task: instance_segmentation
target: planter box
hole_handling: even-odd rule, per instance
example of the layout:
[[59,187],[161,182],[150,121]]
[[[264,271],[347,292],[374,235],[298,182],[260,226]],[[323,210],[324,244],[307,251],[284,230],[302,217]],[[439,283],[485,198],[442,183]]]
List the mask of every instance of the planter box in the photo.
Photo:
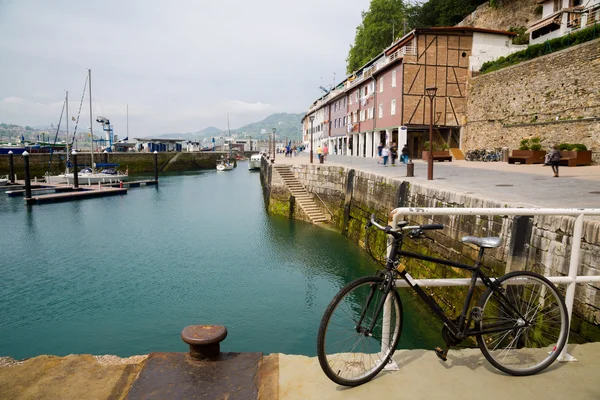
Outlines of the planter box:
[[[433,160],[436,161],[446,161],[444,160],[452,161],[452,156],[449,151],[434,151],[433,154]],[[428,157],[429,153],[428,151],[422,151],[422,160],[427,161],[428,161]]]
[[565,165],[571,167],[571,166],[586,165],[592,165],[592,151],[561,151],[560,165]]
[[508,160],[509,165],[518,162],[522,164],[540,164],[544,163],[544,159],[547,152],[542,150],[537,151],[529,150],[513,150],[511,155]]

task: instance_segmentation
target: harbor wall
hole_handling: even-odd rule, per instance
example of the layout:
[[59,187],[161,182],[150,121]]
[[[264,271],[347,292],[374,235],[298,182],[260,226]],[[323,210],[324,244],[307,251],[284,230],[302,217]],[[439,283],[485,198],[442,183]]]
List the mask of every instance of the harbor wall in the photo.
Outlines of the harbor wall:
[[600,56],[600,38],[554,53],[493,72],[475,77],[470,80],[467,97],[467,111],[468,119],[461,136],[461,147],[464,152],[475,149],[507,146],[511,149],[518,149],[522,139],[540,136],[543,149],[548,149],[559,143],[581,143],[592,151],[593,164],[600,164]]
[[[516,270],[530,270],[549,276],[568,275],[571,239],[574,223],[573,217],[547,216],[528,217],[524,216],[412,216],[407,218],[412,224],[441,223],[445,226],[444,230],[427,232],[435,240],[405,241],[405,249],[472,265],[477,257],[478,249],[461,241],[462,236],[499,236],[503,244],[498,248],[485,250],[484,264],[497,275]],[[385,259],[386,239],[382,232],[371,229],[366,233],[365,226],[372,213],[380,220],[386,221],[391,210],[398,207],[506,208],[513,205],[437,188],[424,184],[416,184],[338,166],[296,165],[290,168],[309,193],[316,193],[333,213],[331,226],[365,249],[381,262]],[[576,294],[572,324],[572,339],[576,341],[600,341],[600,287],[596,284],[578,284]],[[585,219],[582,242],[579,275],[600,275],[600,221]],[[290,210],[290,195],[282,181],[272,193],[268,182],[279,182],[275,168],[265,163],[261,172],[265,196],[270,212],[292,218],[305,219],[295,215],[295,210]],[[466,276],[462,270],[416,260],[407,260],[406,265],[413,276],[419,278],[449,278]],[[465,293],[463,288],[437,288],[432,290],[441,306],[451,313],[459,313]],[[565,286],[560,287],[564,294]]]
[[[158,155],[159,171],[163,172],[170,171],[184,171],[208,169],[216,168],[217,161],[227,153],[217,152],[160,152]],[[154,172],[154,153],[110,153],[106,154],[96,153],[94,157],[94,163],[110,163],[119,164],[118,169],[122,171],[128,170],[130,174]],[[50,166],[50,170],[52,175],[64,172],[66,154],[54,154],[51,161],[51,155],[43,153],[30,154],[30,171],[31,177],[43,177]],[[15,172],[19,178],[24,176],[23,155],[13,155]],[[0,176],[9,175],[9,155],[2,154],[0,158]],[[91,155],[87,153],[81,153],[77,155],[79,165],[91,165]]]

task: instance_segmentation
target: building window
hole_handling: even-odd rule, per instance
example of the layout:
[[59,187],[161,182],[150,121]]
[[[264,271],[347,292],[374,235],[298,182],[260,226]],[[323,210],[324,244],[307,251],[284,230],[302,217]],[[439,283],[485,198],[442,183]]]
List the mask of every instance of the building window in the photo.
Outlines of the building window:
[[561,7],[562,0],[554,0],[554,12],[558,11],[562,8]]
[[358,89],[355,93],[355,99],[357,103],[359,100],[359,91]]
[[368,109],[368,117],[369,119],[373,119],[374,113],[374,108],[372,107]]
[[353,113],[353,123],[357,123],[358,121],[358,113],[359,112],[355,111]]
[[363,89],[364,96],[367,96],[369,92],[369,86],[365,86]]
[[343,118],[343,126],[346,126],[347,122],[347,118],[345,115]]
[[349,104],[352,105],[353,104],[352,95],[349,95]]
[[334,112],[338,111],[337,110],[337,103],[334,103]]
[[379,92],[382,93],[384,89],[384,80],[382,76],[379,81]]
[[393,70],[392,73],[392,81],[391,85],[392,87],[396,87],[396,70]]
[[343,103],[343,108],[346,108],[347,104],[346,103],[346,99],[344,96]]
[[337,128],[337,120],[338,119],[334,120],[334,128]]
[[383,104],[379,104],[378,117],[379,118],[383,118],[383,106],[384,106]]
[[365,121],[365,110],[361,110],[360,113],[360,119],[361,123],[363,121]]
[[391,115],[395,115],[396,113],[396,101],[394,98],[391,102]]

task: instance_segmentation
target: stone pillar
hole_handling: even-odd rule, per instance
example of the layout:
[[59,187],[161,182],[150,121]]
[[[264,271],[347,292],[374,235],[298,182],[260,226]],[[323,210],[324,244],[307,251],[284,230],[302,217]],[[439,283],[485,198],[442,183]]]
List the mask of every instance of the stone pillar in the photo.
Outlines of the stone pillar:
[[389,146],[391,145],[392,136],[392,132],[390,130],[386,130],[386,137],[384,145]]

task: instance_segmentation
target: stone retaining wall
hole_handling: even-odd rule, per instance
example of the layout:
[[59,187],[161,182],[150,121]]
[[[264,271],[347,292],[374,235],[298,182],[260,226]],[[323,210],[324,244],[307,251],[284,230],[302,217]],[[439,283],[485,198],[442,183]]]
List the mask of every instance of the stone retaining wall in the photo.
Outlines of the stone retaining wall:
[[463,128],[461,149],[465,152],[472,149],[508,146],[511,149],[517,149],[522,138],[541,137],[544,150],[557,143],[582,143],[593,151],[593,160],[595,164],[600,163],[600,78],[600,38],[574,47],[494,72],[482,75],[471,79],[468,92],[467,110],[468,124]]
[[[226,153],[208,152],[160,152],[158,155],[159,171],[182,171],[208,169],[214,169],[219,158]],[[119,169],[123,171],[128,169],[130,173],[152,173],[154,169],[154,155],[150,153],[113,153],[108,155],[108,163],[120,164]],[[43,177],[48,169],[50,154],[41,154],[35,153],[30,155],[30,173],[32,177]],[[52,174],[58,174],[64,172],[66,154],[53,154],[50,165]],[[20,179],[24,176],[23,155],[13,155],[15,172]],[[9,155],[2,154],[0,158],[0,176],[9,175]],[[79,165],[91,165],[91,155],[87,153],[81,153],[77,155]],[[94,163],[104,163],[104,154],[94,154]]]
[[[405,241],[405,248],[424,254],[443,257],[454,261],[473,265],[479,252],[476,247],[462,243],[461,238],[468,235],[481,236],[499,236],[504,244],[497,249],[486,249],[483,263],[498,275],[514,270],[532,270],[547,276],[567,275],[574,218],[549,216],[529,217],[485,216],[417,216],[410,219],[414,223],[443,223],[446,227],[441,231],[432,231],[427,234],[436,240]],[[422,184],[409,183],[372,174],[334,166],[297,165],[292,167],[295,175],[308,191],[318,193],[328,207],[334,214],[332,225],[362,247],[367,247],[373,256],[383,261],[385,256],[386,238],[381,232],[370,230],[369,235],[365,235],[365,226],[371,214],[376,214],[379,219],[385,220],[392,209],[399,207],[505,208],[512,206]],[[576,290],[572,336],[575,341],[600,340],[600,285],[579,284]],[[600,275],[600,222],[595,220],[585,220],[579,274]],[[410,260],[406,264],[414,277],[440,278],[463,277],[465,271],[424,261]],[[294,218],[289,209],[289,193],[280,179],[276,178],[275,173],[269,190],[268,180],[263,181],[265,192],[273,190],[269,200],[275,199],[284,206],[277,210],[269,206],[270,211]],[[452,308],[461,303],[465,295],[462,288],[441,288],[433,290],[441,304]],[[260,174],[268,176],[272,167],[266,164]]]

